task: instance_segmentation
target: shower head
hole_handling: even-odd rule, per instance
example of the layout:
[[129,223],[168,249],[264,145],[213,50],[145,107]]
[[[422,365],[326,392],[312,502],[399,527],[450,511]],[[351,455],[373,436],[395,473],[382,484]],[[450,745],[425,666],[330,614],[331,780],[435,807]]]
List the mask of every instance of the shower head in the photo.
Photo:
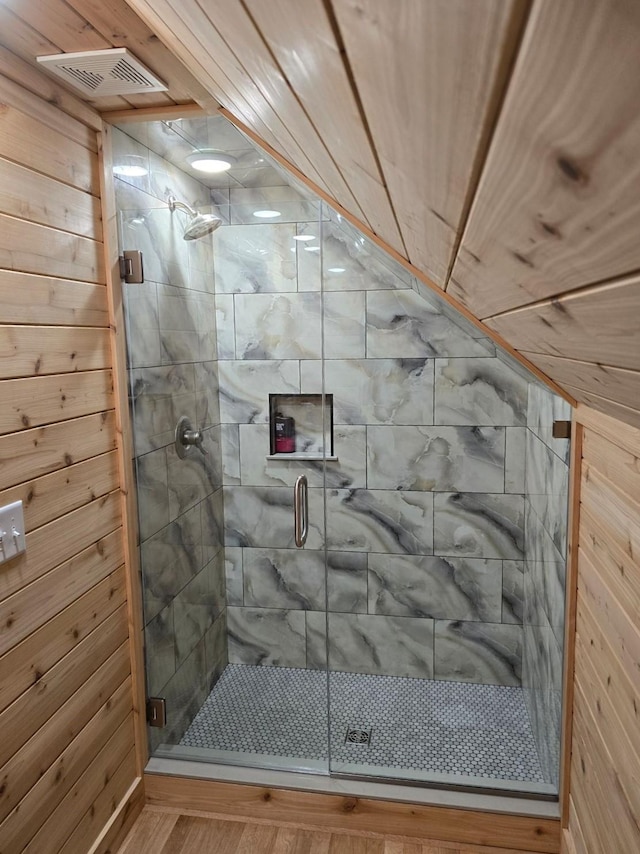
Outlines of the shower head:
[[187,204],[179,201],[171,195],[168,200],[169,207],[172,212],[177,209],[181,209],[188,213],[191,219],[184,232],[183,237],[184,240],[195,240],[213,232],[222,224],[222,220],[218,217],[212,214],[202,214],[198,213]]
[[222,220],[216,216],[211,214],[196,214],[185,230],[183,237],[184,240],[193,240],[198,239],[206,235],[211,233],[221,225]]

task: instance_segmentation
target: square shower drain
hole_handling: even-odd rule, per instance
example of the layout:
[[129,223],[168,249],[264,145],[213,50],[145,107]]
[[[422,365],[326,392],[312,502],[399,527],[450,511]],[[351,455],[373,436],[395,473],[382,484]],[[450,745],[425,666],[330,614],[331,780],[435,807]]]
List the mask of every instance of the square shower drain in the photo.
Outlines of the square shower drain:
[[346,732],[345,740],[345,744],[349,744],[365,746],[369,746],[371,742],[371,738],[372,728],[365,729],[354,727],[349,727]]

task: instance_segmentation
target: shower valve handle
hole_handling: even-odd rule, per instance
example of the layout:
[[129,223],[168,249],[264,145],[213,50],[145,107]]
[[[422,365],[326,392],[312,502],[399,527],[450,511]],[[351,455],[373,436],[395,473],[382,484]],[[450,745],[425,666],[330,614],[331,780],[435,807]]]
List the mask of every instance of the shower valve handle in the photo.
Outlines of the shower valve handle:
[[203,435],[201,430],[191,430],[189,429],[184,431],[183,436],[183,443],[188,446],[196,446],[204,456],[208,455],[208,452],[204,446],[203,441]]
[[179,458],[183,459],[188,456],[194,446],[205,456],[209,454],[204,446],[203,439],[204,439],[202,429],[193,429],[191,422],[187,416],[182,416],[179,420],[175,432],[175,448]]

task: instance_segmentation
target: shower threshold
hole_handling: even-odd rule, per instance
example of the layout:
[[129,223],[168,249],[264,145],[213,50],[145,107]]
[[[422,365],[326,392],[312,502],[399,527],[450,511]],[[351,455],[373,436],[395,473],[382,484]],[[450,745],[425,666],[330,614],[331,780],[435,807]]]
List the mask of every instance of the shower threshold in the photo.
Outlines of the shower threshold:
[[323,671],[248,665],[228,665],[178,745],[161,745],[154,757],[249,767],[317,776],[328,775],[422,786],[455,787],[553,799],[557,791],[542,775],[521,688],[337,672],[328,674],[330,716],[327,715],[327,674]]

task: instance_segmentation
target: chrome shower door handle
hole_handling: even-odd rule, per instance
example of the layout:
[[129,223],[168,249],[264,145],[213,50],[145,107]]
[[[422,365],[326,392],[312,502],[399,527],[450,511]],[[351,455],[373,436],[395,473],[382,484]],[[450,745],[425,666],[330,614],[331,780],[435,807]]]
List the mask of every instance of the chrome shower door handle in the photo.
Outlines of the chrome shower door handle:
[[294,488],[294,534],[296,547],[301,548],[305,545],[308,533],[308,482],[305,475],[300,475],[296,480]]

